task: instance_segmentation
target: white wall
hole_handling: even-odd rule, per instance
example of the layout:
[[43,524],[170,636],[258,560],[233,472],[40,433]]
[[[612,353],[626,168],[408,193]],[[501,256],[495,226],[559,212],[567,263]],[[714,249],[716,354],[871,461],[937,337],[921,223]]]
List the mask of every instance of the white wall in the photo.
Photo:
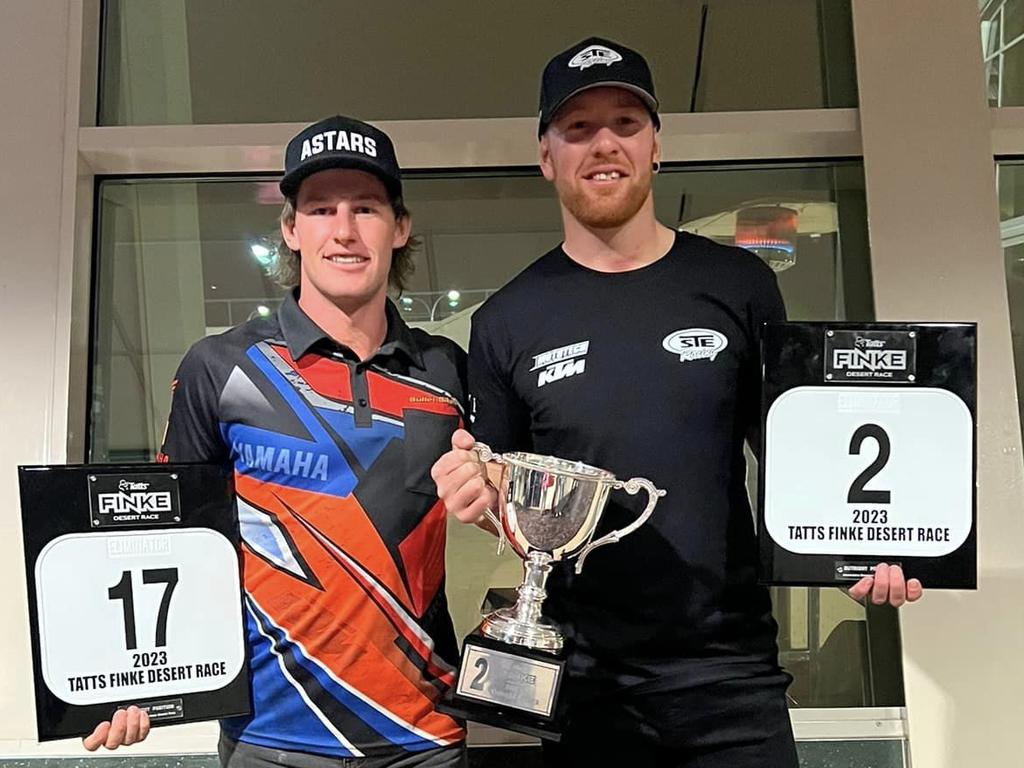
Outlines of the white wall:
[[0,225],[6,243],[0,259],[0,325],[4,330],[4,351],[0,384],[0,547],[0,616],[4,617],[5,630],[0,641],[0,739],[31,738],[35,734],[31,689],[31,672],[16,465],[63,460],[63,446],[52,441],[51,421],[55,394],[57,357],[68,345],[59,326],[62,188],[64,164],[68,5],[60,0],[38,0],[4,4],[0,38],[0,103],[6,105],[0,125],[0,156],[3,168],[0,184]]

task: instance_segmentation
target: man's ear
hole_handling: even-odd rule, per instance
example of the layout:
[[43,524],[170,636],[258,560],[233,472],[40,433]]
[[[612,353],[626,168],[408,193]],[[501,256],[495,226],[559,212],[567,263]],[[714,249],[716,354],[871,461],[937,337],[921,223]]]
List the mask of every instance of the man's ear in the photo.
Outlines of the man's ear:
[[291,219],[281,219],[280,226],[282,237],[286,245],[292,250],[296,252],[300,252],[300,240],[295,229],[295,220],[293,216]]
[[546,132],[540,139],[538,151],[538,161],[544,178],[550,182],[554,180],[554,169],[550,149],[550,143]]
[[405,215],[396,219],[396,226],[393,241],[392,248],[395,249],[403,247],[407,244],[411,234],[411,216]]

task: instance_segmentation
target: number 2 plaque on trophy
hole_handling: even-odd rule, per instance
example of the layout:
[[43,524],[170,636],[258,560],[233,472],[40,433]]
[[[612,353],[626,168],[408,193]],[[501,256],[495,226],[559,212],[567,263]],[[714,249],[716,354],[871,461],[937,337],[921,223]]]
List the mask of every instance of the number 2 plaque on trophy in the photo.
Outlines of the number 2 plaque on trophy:
[[900,564],[907,578],[919,578],[926,588],[976,588],[976,325],[965,323],[793,323],[767,324],[762,341],[763,366],[758,526],[763,582],[788,585],[850,584],[871,573],[877,563]]
[[248,713],[250,698],[243,630],[237,521],[230,474],[216,465],[167,465],[20,466],[19,474],[34,667],[38,736],[41,741],[86,734],[120,708],[133,704],[147,710],[153,725],[182,723]]

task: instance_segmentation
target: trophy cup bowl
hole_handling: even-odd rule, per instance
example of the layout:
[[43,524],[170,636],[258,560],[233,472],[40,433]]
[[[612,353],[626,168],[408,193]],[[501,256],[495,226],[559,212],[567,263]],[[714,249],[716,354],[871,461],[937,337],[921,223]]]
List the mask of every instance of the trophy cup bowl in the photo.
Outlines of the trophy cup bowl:
[[[575,559],[575,571],[579,573],[588,554],[598,547],[616,542],[643,525],[664,493],[643,477],[622,481],[609,472],[577,461],[523,452],[496,454],[485,444],[476,443],[475,450],[482,461],[494,461],[505,466],[498,492],[501,503],[498,516],[489,510],[486,514],[499,531],[499,553],[506,542],[525,562],[524,583],[517,589],[519,597],[514,606],[501,609],[486,616],[481,626],[482,633],[493,639],[538,650],[559,652],[565,639],[554,623],[542,616],[541,607],[546,594],[544,587],[553,562]],[[649,503],[641,514],[628,526],[592,540],[611,491],[622,488],[632,495],[646,489]]]

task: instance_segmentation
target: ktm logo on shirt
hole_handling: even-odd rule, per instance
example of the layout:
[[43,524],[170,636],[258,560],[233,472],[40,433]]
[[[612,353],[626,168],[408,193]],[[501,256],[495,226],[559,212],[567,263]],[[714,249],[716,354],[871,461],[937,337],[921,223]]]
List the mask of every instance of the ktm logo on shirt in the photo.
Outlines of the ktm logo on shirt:
[[585,372],[585,359],[578,360],[571,360],[551,366],[541,371],[538,380],[538,388],[549,383]]
[[560,347],[534,356],[534,364],[530,372],[539,370],[537,387],[542,387],[553,382],[584,373],[586,364],[586,356],[589,350],[589,340]]

